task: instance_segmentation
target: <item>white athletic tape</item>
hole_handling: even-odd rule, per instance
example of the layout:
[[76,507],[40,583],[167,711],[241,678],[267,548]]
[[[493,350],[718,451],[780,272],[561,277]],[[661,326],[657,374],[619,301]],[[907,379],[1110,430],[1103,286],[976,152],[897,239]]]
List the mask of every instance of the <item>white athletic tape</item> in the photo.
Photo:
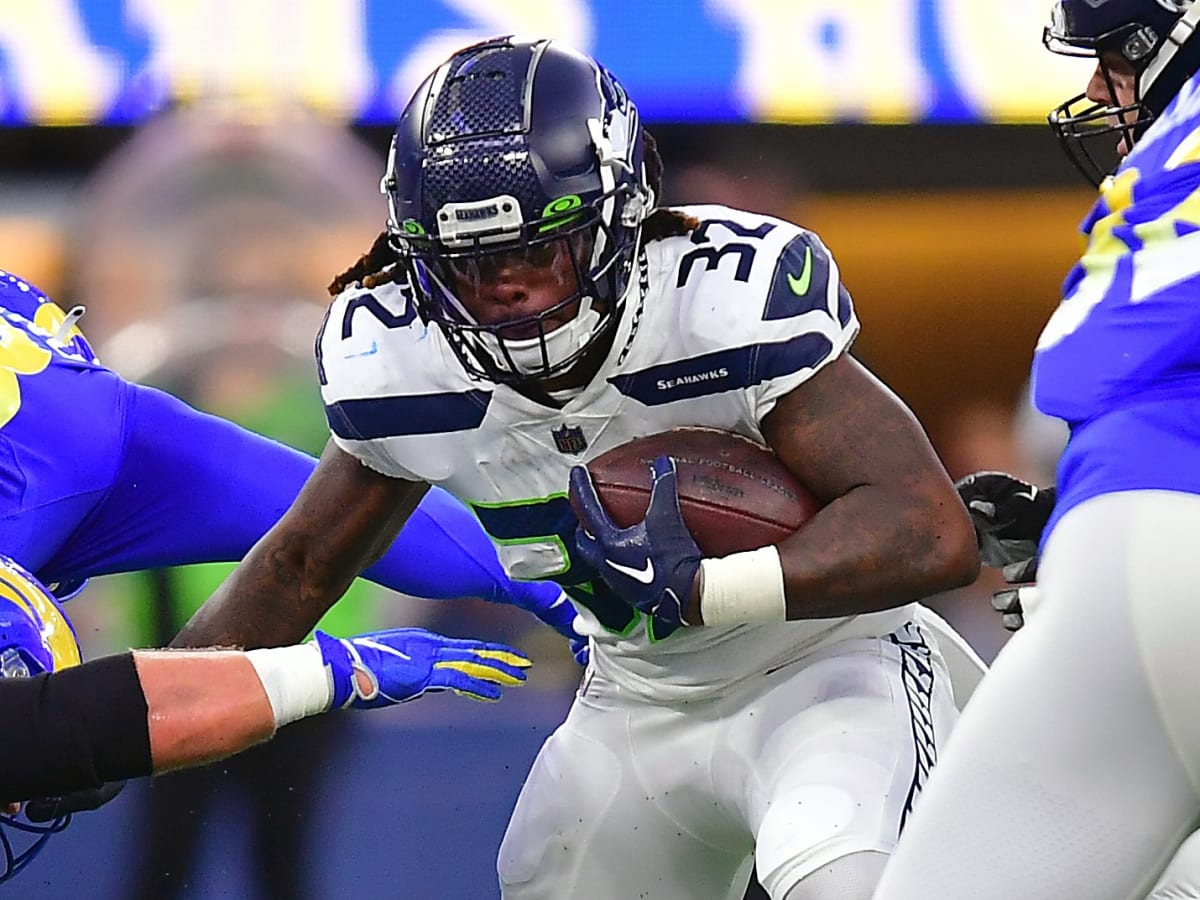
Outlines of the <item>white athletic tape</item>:
[[305,717],[327,711],[332,703],[332,686],[319,649],[314,642],[279,648],[249,650],[246,654],[255,669],[271,704],[277,728]]
[[778,550],[772,546],[719,558],[708,558],[701,561],[702,577],[700,608],[705,625],[726,626],[747,623],[781,622],[786,620],[786,604],[783,573]]

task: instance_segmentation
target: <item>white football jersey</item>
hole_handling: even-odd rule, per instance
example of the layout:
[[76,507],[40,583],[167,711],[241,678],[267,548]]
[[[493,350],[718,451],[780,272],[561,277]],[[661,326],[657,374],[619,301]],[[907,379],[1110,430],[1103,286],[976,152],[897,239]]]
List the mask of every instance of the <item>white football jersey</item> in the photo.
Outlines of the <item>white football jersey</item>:
[[318,365],[328,417],[337,445],[382,474],[440,485],[471,507],[499,549],[502,561],[514,579],[554,578],[568,588],[595,643],[593,663],[610,678],[648,697],[683,698],[713,691],[801,656],[831,640],[889,633],[913,617],[911,606],[865,616],[728,628],[686,627],[659,641],[647,632],[645,618],[615,597],[573,553],[575,521],[566,497],[569,469],[635,438],[683,426],[705,426],[732,431],[762,442],[760,423],[779,399],[847,350],[860,327],[834,260],[815,234],[778,219],[719,206],[686,207],[703,225],[690,234],[647,243],[648,289],[641,294],[636,277],[609,357],[591,384],[559,410],[541,405],[506,387],[468,377],[437,326],[425,327],[401,285],[349,289],[334,300],[317,342]]

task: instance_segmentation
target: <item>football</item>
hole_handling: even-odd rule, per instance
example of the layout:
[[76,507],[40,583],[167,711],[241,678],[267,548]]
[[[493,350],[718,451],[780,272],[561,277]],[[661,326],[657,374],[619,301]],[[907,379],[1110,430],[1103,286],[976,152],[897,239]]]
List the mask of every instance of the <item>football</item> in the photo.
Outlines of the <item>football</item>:
[[770,449],[733,432],[691,427],[642,437],[612,449],[587,464],[597,493],[615,524],[627,528],[644,518],[650,495],[650,463],[662,453],[676,458],[680,506],[684,521],[705,556],[716,557],[775,544],[804,525],[822,507],[819,501],[801,485]]

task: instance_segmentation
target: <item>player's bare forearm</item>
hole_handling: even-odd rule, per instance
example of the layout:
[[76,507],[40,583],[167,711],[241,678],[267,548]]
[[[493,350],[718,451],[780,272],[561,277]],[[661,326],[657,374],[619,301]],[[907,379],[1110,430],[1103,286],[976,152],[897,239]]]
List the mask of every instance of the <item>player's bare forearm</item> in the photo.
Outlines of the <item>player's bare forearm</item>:
[[211,762],[231,755],[270,738],[275,732],[275,718],[266,693],[252,665],[244,654],[218,651],[137,651],[134,658],[147,706],[147,718],[152,761],[155,773]]
[[291,507],[177,635],[171,646],[232,646],[249,648],[282,645],[302,640],[329,607],[339,599],[356,576],[385,552],[427,489],[426,485],[386,477],[369,469],[330,443],[311,477]]
[[826,507],[796,535],[779,545],[784,574],[789,618],[822,618],[869,612],[889,608],[973,582],[978,572],[977,558],[973,563],[974,545],[962,545],[955,523],[940,515],[945,505],[914,494],[862,486]]
[[353,578],[351,573],[338,580],[307,562],[312,539],[303,534],[289,530],[286,515],[284,520],[255,545],[247,556],[193,616],[171,643],[175,647],[257,647],[282,645],[300,640],[340,595]]
[[885,609],[973,582],[980,568],[972,524],[950,480],[916,419],[892,393],[854,360],[845,356],[784,398],[763,422],[765,437],[782,460],[827,506],[798,532],[780,544],[789,618],[825,618]]

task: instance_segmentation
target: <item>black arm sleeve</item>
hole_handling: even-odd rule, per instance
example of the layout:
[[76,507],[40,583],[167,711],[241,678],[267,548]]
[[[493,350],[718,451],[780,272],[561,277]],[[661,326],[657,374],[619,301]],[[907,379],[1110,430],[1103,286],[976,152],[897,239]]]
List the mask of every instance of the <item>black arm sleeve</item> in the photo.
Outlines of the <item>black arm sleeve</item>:
[[0,679],[0,720],[3,724],[3,739],[0,743],[0,801],[9,802],[22,801],[99,787],[103,782],[150,774],[152,770],[146,702],[131,653],[95,660],[70,669],[31,678]]

